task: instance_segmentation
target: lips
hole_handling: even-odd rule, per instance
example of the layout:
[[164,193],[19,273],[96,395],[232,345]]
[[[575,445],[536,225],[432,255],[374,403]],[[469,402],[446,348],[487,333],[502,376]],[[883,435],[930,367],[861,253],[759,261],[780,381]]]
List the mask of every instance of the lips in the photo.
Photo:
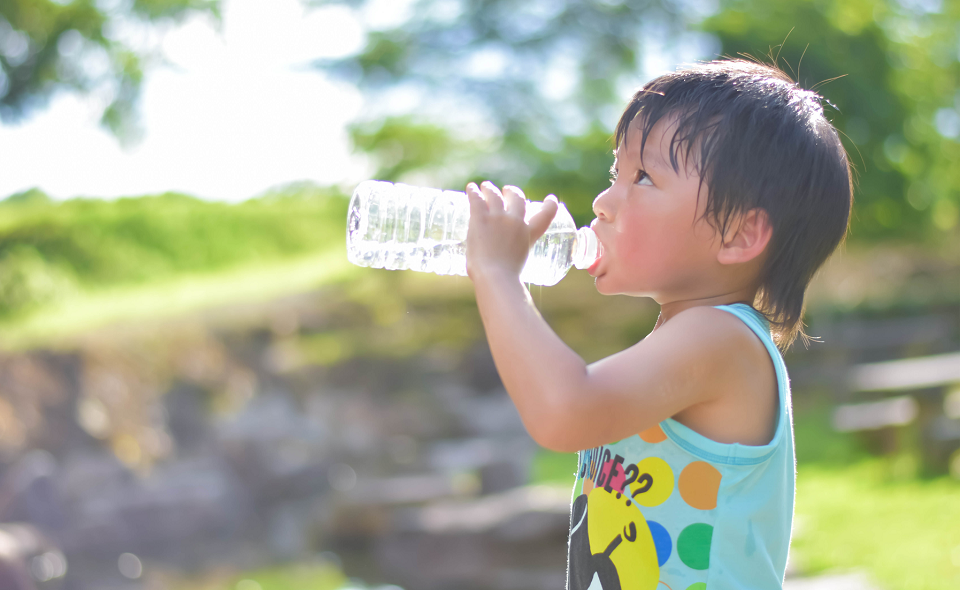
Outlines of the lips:
[[589,274],[595,278],[596,276],[596,271],[600,263],[602,256],[602,255],[587,269]]
[[[598,254],[597,258],[591,266],[587,269],[589,274],[594,277],[596,277],[596,272],[602,260],[604,252],[604,248],[603,243],[598,234],[597,233],[598,249]],[[596,235],[597,220],[595,218],[590,225]]]

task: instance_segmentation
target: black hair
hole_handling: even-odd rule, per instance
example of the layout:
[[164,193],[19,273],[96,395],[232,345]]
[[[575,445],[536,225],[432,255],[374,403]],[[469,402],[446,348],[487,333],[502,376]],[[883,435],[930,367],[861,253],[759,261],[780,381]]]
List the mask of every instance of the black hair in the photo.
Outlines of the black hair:
[[744,60],[721,60],[688,66],[650,81],[635,93],[617,124],[615,139],[618,147],[626,140],[628,128],[636,119],[641,135],[641,154],[652,128],[662,119],[675,119],[670,147],[670,163],[676,171],[689,163],[695,167],[707,189],[706,218],[723,237],[740,215],[758,207],[766,213],[773,230],[759,278],[759,289],[753,305],[769,319],[777,346],[786,349],[802,332],[804,293],[815,272],[844,239],[852,210],[853,184],[849,162],[835,127],[824,117],[822,97],[797,85],[784,73],[775,67]]

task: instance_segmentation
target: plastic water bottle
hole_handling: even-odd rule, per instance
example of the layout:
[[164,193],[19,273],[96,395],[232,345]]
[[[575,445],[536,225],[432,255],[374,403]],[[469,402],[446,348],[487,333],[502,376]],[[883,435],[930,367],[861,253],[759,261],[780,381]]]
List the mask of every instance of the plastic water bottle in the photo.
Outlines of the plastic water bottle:
[[[369,180],[361,183],[353,193],[347,217],[347,251],[349,261],[359,266],[397,270],[407,269],[444,275],[466,276],[465,242],[470,211],[467,195],[463,192],[417,187],[403,184]],[[543,236],[534,243],[520,277],[523,282],[546,286],[554,285],[563,278],[571,266],[587,269],[599,256],[600,246],[595,233],[588,227],[578,229],[563,203]],[[542,208],[542,203],[527,201],[526,220]]]

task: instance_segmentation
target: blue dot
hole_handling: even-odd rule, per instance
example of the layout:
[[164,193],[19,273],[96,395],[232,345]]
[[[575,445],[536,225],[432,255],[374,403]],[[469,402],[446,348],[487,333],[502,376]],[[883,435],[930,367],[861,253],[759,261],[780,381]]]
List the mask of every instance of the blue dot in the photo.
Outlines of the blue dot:
[[658,565],[662,567],[666,562],[670,556],[672,551],[672,541],[670,535],[664,527],[655,521],[647,521],[655,546],[658,558]]

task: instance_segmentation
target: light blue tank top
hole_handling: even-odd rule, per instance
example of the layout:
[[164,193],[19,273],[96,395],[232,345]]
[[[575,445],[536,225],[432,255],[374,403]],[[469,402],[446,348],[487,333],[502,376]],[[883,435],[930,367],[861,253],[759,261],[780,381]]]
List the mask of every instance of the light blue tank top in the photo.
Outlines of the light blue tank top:
[[716,306],[738,317],[762,340],[775,366],[779,395],[778,425],[771,443],[761,446],[718,443],[669,418],[651,429],[616,442],[579,453],[579,466],[573,494],[568,560],[568,590],[710,590],[777,589],[782,587],[791,533],[795,491],[795,465],[790,388],[785,364],[771,337],[766,319],[747,304]]

